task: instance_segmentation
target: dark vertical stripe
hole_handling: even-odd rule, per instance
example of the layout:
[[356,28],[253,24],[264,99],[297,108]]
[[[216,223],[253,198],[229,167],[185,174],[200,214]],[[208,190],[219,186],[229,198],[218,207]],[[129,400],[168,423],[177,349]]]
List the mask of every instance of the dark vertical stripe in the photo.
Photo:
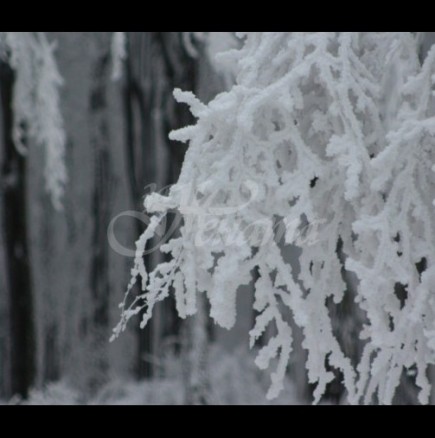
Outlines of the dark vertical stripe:
[[9,291],[10,319],[10,395],[17,394],[26,397],[33,381],[34,375],[34,351],[32,301],[31,281],[28,255],[26,193],[26,165],[25,158],[18,153],[12,141],[13,116],[11,107],[14,76],[10,68],[5,63],[0,63],[0,89],[3,121],[2,144],[3,149],[2,178],[2,209],[4,229],[3,230],[6,247],[6,259],[7,279]]

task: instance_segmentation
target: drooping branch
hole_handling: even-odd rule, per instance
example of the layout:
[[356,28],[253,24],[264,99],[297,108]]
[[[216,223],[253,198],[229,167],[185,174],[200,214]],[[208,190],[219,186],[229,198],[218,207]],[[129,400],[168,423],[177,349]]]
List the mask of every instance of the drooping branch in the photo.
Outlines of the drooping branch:
[[[380,402],[390,404],[404,367],[416,366],[421,403],[428,401],[428,384],[425,378],[426,365],[434,362],[433,337],[434,312],[431,297],[433,240],[432,177],[434,120],[433,115],[433,54],[429,54],[422,68],[418,64],[418,44],[412,33],[246,33],[242,49],[227,53],[237,68],[236,85],[204,106],[192,93],[175,90],[176,99],[189,105],[198,122],[172,133],[170,138],[190,143],[180,177],[166,198],[153,193],[144,200],[147,212],[156,215],[139,242],[133,278],[141,277],[145,311],[143,323],[148,321],[155,303],[165,299],[173,287],[179,315],[184,318],[197,312],[197,294],[206,294],[211,306],[211,317],[222,327],[231,328],[237,318],[235,304],[238,287],[249,282],[253,271],[258,268],[260,276],[256,283],[255,307],[259,314],[251,334],[251,346],[269,324],[275,327],[276,334],[259,353],[257,363],[262,369],[277,360],[268,397],[279,394],[292,348],[292,333],[281,309],[287,306],[304,335],[303,347],[308,351],[307,371],[310,383],[318,383],[314,395],[317,403],[334,376],[324,365],[340,370],[350,403],[369,402],[375,392]],[[327,302],[342,303],[346,289],[342,269],[353,271],[359,279],[356,301],[368,317],[362,335],[366,347],[356,370],[334,334]],[[176,207],[185,218],[180,236],[160,248],[173,257],[147,274],[140,257],[163,215]],[[293,243],[293,234],[305,224],[317,227],[316,236],[301,243],[300,272],[297,276],[283,258],[276,240],[276,219],[286,225],[285,243]],[[124,315],[114,334],[119,334],[129,318],[141,308],[134,305]],[[408,297],[395,296],[396,283],[407,284]],[[420,275],[415,265],[424,258],[427,268]],[[339,241],[341,254],[336,253]]]

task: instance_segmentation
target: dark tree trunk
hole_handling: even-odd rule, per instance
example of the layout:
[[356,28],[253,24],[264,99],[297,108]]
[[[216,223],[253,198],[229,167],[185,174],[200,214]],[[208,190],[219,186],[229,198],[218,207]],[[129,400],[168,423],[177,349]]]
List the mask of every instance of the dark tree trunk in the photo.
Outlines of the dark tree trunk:
[[2,136],[3,149],[2,176],[2,198],[3,230],[6,249],[6,266],[10,312],[10,362],[10,380],[9,395],[18,394],[25,398],[33,381],[34,373],[34,351],[31,279],[29,266],[26,215],[26,171],[26,163],[25,158],[17,152],[12,139],[13,116],[11,107],[14,76],[10,68],[2,62],[0,68],[0,89],[3,121],[2,122],[3,129]]
[[94,188],[91,206],[94,217],[92,236],[91,288],[93,303],[93,332],[91,340],[91,353],[94,357],[92,363],[95,368],[90,377],[88,390],[93,393],[107,382],[107,374],[109,367],[107,353],[107,344],[110,333],[109,320],[110,285],[109,274],[107,228],[111,218],[110,212],[111,190],[113,184],[112,173],[113,175],[108,146],[110,140],[107,122],[107,86],[110,79],[110,57],[108,40],[107,36],[101,42],[101,54],[96,62],[91,80],[90,103],[90,140],[94,155]]
[[[133,32],[128,34],[128,59],[126,64],[125,106],[126,110],[128,171],[131,194],[136,210],[143,211],[143,199],[147,185],[158,190],[177,181],[186,147],[181,144],[168,141],[168,135],[170,131],[192,123],[192,118],[187,108],[177,104],[171,94],[175,87],[190,90],[195,88],[195,62],[184,50],[180,33],[172,32]],[[168,300],[155,310],[155,314],[149,325],[143,330],[138,330],[138,345],[137,374],[139,378],[152,376],[152,365],[146,359],[157,351],[162,337],[168,334],[173,335],[179,333],[179,321],[175,313],[174,303]],[[145,256],[146,269],[151,270],[161,259],[159,254],[153,253]],[[143,232],[143,223],[137,222],[137,237]],[[153,246],[158,242],[151,242]]]

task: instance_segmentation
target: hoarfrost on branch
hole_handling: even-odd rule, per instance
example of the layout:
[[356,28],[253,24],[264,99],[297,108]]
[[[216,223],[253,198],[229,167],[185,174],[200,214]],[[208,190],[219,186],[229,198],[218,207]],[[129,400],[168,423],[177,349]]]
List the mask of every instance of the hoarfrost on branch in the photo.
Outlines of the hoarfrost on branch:
[[[210,315],[219,326],[231,328],[236,320],[236,296],[239,285],[248,284],[257,269],[254,307],[258,315],[249,336],[251,347],[270,324],[275,327],[275,335],[260,349],[256,362],[261,369],[275,363],[268,398],[279,395],[292,349],[292,329],[282,310],[288,308],[304,336],[303,347],[308,351],[307,367],[309,382],[317,384],[313,397],[318,403],[333,375],[331,367],[341,371],[349,403],[370,403],[375,395],[380,403],[391,403],[403,370],[415,367],[420,402],[428,403],[430,386],[426,376],[427,365],[435,362],[435,305],[433,289],[435,282],[435,242],[433,194],[435,190],[434,151],[435,138],[434,83],[435,46],[430,50],[422,66],[418,60],[418,37],[410,33],[239,33],[244,45],[219,56],[236,67],[237,79],[231,90],[220,94],[206,106],[191,93],[174,90],[176,99],[189,105],[198,123],[171,133],[171,139],[190,143],[178,183],[164,197],[155,193],[145,197],[145,209],[154,217],[139,240],[128,293],[139,278],[143,292],[127,307],[124,301],[122,318],[113,335],[118,336],[130,317],[145,308],[142,325],[150,319],[155,304],[174,292],[179,315],[183,318],[195,314],[198,294],[206,295],[210,304]],[[356,304],[366,316],[361,336],[365,346],[357,367],[352,363],[335,336],[326,300],[339,304],[348,291],[342,273],[344,268],[357,276]],[[284,260],[279,243],[273,238],[275,218],[295,229],[295,224],[321,224],[315,240],[301,244],[300,273]],[[147,273],[142,257],[147,243],[170,210],[178,209],[185,219],[179,235],[160,247],[161,251],[173,257]],[[211,237],[205,246],[196,244],[197,232],[208,219]],[[253,241],[248,231],[250,223],[262,223],[265,239]],[[237,246],[226,243],[225,236],[237,229]],[[406,290],[405,299],[394,292],[398,284]],[[344,258],[344,267],[336,249],[340,241]],[[187,190],[190,195],[187,207],[184,198]]]

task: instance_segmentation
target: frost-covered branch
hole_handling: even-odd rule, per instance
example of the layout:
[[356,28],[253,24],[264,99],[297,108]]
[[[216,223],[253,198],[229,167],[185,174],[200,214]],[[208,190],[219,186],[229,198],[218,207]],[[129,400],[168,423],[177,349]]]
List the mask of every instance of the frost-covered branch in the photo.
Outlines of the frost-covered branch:
[[[283,310],[287,308],[304,334],[303,347],[308,351],[307,370],[310,383],[317,383],[314,395],[317,403],[334,376],[328,366],[341,371],[350,403],[370,402],[375,392],[380,403],[391,403],[404,368],[416,367],[421,402],[427,402],[429,388],[425,375],[427,365],[434,362],[435,327],[433,291],[434,217],[432,201],[434,192],[433,151],[435,124],[433,98],[434,50],[430,52],[422,68],[418,62],[418,42],[412,33],[246,33],[243,48],[223,54],[236,66],[237,80],[233,88],[204,106],[192,93],[174,91],[177,101],[187,103],[198,122],[170,134],[172,139],[190,143],[180,177],[166,198],[153,193],[144,200],[147,212],[154,215],[147,230],[139,240],[130,289],[137,279],[141,280],[144,304],[135,301],[124,313],[114,335],[119,334],[130,317],[146,307],[143,325],[150,319],[153,306],[174,291],[178,312],[184,318],[196,312],[197,294],[206,294],[211,306],[211,316],[221,327],[232,328],[236,319],[236,296],[239,286],[250,282],[254,269],[261,275],[255,285],[255,310],[259,313],[250,335],[251,347],[269,325],[275,326],[275,334],[259,352],[256,365],[265,369],[277,358],[268,397],[275,397],[280,391],[292,348],[292,332]],[[357,303],[368,317],[362,335],[366,347],[356,370],[335,336],[326,300],[339,304],[347,292],[342,273],[344,266],[336,250],[340,240],[346,268],[358,276]],[[173,257],[148,274],[141,258],[148,239],[152,237],[159,222],[172,209],[178,209],[185,219],[179,235],[160,248]],[[321,224],[315,239],[301,243],[300,272],[296,274],[283,257],[274,226],[277,220],[287,225],[286,243],[292,243],[293,230],[307,224]],[[395,291],[398,283],[406,287],[407,297],[400,300]],[[418,269],[423,259],[427,267]],[[228,235],[238,236],[229,243]]]
[[43,32],[2,32],[0,38],[4,59],[8,62],[15,72],[15,78],[13,94],[14,125],[13,132],[14,143],[19,153],[26,154],[26,138],[32,139],[37,145],[45,150],[45,183],[55,209],[61,209],[61,200],[67,178],[65,163],[65,134],[59,99],[59,90],[63,83],[54,58],[55,44],[49,42]]

